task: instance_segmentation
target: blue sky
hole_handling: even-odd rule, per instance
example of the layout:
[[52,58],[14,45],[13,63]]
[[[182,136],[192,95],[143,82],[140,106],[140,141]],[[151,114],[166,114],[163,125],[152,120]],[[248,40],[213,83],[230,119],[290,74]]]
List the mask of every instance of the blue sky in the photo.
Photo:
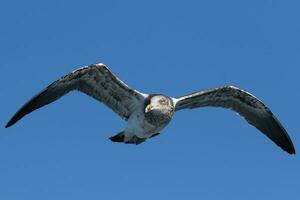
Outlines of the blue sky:
[[299,108],[295,103],[299,102],[300,26],[299,1],[260,0],[248,1],[125,1],[54,1],[6,1],[0,3],[0,42],[1,66],[0,167],[0,199],[10,200],[21,199],[74,199],[133,199],[204,199],[208,200],[223,199],[294,199],[299,197],[300,163],[299,155],[291,156],[284,152],[258,131],[231,111],[213,108],[182,111],[176,114],[173,121],[160,135],[139,146],[123,145],[112,143],[107,138],[124,129],[127,124],[105,106],[82,94],[75,92],[68,95],[58,101],[31,114],[9,129],[3,127],[18,108],[35,94],[50,83],[66,73],[84,65],[99,62],[107,64],[114,73],[131,86],[145,93],[162,93],[172,96],[180,96],[194,91],[225,85],[235,85],[253,93],[268,105],[286,128],[299,152]]

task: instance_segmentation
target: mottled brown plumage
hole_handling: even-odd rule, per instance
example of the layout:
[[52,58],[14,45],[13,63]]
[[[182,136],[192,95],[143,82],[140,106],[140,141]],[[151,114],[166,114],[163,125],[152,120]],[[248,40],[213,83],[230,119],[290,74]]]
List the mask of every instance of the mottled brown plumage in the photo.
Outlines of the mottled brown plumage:
[[137,91],[129,87],[115,76],[105,65],[100,63],[81,68],[66,75],[51,84],[45,89],[30,100],[11,118],[5,127],[10,127],[27,114],[58,99],[72,90],[78,90],[92,97],[105,104],[121,117],[128,122],[128,126],[125,130],[110,138],[113,142],[122,142],[128,144],[140,144],[148,139],[158,135],[163,128],[171,121],[175,112],[183,109],[190,108],[190,109],[209,106],[228,108],[236,112],[244,118],[268,137],[284,150],[291,154],[296,153],[292,142],[284,128],[268,108],[261,101],[251,94],[233,86],[227,86],[198,92],[188,95],[176,98],[172,98],[161,94],[145,94]]
[[140,103],[138,102],[143,102],[144,98],[142,94],[134,90],[129,87],[110,72],[106,66],[102,64],[96,64],[84,67],[72,72],[62,77],[58,80],[54,82],[41,92],[35,96],[22,107],[12,118],[7,124],[6,127],[11,126],[23,117],[33,111],[58,99],[67,93],[73,90],[77,90],[82,92],[92,97],[105,104],[109,107],[121,117],[126,120],[128,119],[133,110],[134,105]]
[[232,110],[236,112],[241,116],[247,120],[250,124],[254,126],[272,140],[279,146],[284,150],[291,154],[295,154],[295,149],[289,136],[286,131],[270,110],[269,108],[262,103],[259,99],[247,92],[235,87],[231,86],[224,86],[226,87],[217,88],[198,92],[188,95],[181,97],[177,97],[178,101],[176,105],[176,111],[183,109],[190,108],[190,109],[208,106],[227,108]]

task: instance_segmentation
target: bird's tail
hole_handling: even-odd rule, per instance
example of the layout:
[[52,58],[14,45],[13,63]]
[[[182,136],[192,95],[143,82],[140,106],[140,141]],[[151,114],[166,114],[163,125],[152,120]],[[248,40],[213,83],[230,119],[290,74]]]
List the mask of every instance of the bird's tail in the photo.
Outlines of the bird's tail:
[[111,141],[116,142],[124,142],[125,137],[124,132],[124,131],[121,132],[109,138]]
[[144,142],[147,139],[143,138],[140,138],[136,136],[135,135],[130,138],[129,139],[128,141],[127,137],[125,142],[125,136],[124,131],[121,132],[109,138],[110,140],[114,142],[118,142],[128,144],[135,144],[137,145]]

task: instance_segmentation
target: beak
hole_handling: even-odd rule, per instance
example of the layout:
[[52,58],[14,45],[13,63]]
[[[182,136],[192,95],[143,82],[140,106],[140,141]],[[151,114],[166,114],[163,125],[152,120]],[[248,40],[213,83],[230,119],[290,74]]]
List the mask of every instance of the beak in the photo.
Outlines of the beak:
[[153,108],[153,106],[149,104],[150,105],[146,106],[145,111],[146,113],[152,110]]

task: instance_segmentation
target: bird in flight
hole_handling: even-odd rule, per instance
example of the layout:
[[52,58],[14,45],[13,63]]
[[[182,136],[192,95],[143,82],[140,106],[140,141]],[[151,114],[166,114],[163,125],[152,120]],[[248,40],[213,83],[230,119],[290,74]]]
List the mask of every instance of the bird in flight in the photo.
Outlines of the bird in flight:
[[110,137],[110,141],[131,144],[140,144],[148,139],[159,135],[161,130],[172,120],[174,113],[183,109],[192,109],[210,106],[230,109],[236,112],[245,119],[249,123],[258,129],[280,147],[285,151],[291,154],[295,154],[295,150],[292,142],[286,131],[267,106],[254,96],[243,90],[233,86],[228,86],[201,91],[175,98],[160,94],[145,94],[129,87],[110,71],[108,67],[100,63],[87,66],[76,70],[62,77],[51,84],[35,96],[16,112],[7,124],[6,128],[11,126],[26,115],[37,109],[53,102],[73,90],[77,90],[90,96],[103,103],[110,108],[122,118],[128,122],[127,128],[114,136]]

